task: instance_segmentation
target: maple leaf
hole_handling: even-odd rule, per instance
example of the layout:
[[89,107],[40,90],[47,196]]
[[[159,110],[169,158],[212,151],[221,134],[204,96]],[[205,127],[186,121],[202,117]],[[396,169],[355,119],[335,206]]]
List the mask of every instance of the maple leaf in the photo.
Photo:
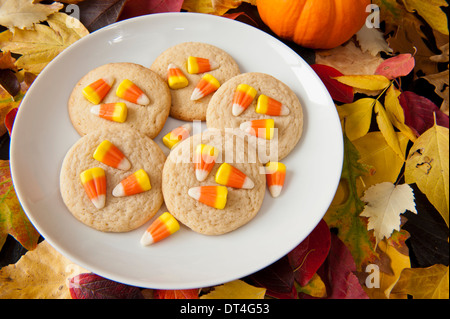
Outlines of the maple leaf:
[[131,286],[113,281],[92,273],[81,273],[81,274],[71,277],[68,282],[70,293],[72,299],[145,299],[138,287]]
[[230,282],[217,286],[216,285],[212,291],[204,295],[200,296],[200,299],[264,299],[266,289],[252,286],[248,284],[241,280],[235,280]]
[[360,199],[357,191],[356,180],[361,176],[367,175],[372,166],[370,166],[359,162],[360,156],[357,150],[350,140],[344,135],[344,161],[342,170],[341,179],[338,190],[344,188],[346,195],[342,202],[332,204],[325,214],[324,219],[330,228],[337,228],[339,238],[343,241],[350,251],[359,270],[361,270],[364,264],[371,262],[377,258],[373,248],[372,240],[367,230],[365,222],[360,216],[365,204]]
[[35,74],[40,73],[45,66],[55,57],[67,47],[89,33],[87,29],[77,20],[63,13],[58,12],[51,15],[46,21],[49,25],[40,24],[36,24],[34,30],[24,30],[16,29],[12,32],[8,30],[0,33],[0,49],[23,55],[16,60],[17,66]]
[[28,219],[20,204],[15,192],[10,173],[9,161],[0,160],[0,250],[3,245],[8,234],[12,235],[16,240],[20,242],[22,246],[28,250],[32,250],[36,248],[40,235]]
[[410,150],[409,157],[406,162],[405,171],[405,181],[409,184],[416,183],[421,192],[424,193],[433,206],[437,209],[445,221],[448,228],[449,222],[449,129],[435,124],[432,128],[429,129],[418,138]]
[[45,239],[32,251],[28,251],[25,255],[22,256],[16,264],[6,266],[0,269],[0,299],[66,299],[70,298],[70,294],[67,284],[69,278],[78,274],[87,272],[87,270],[75,264],[55,250]]
[[398,294],[407,294],[411,295],[416,299],[449,299],[449,267],[441,264],[437,264],[427,268],[408,268],[403,270],[398,281],[392,289],[391,293]]
[[14,28],[23,29],[29,29],[34,28],[35,24],[46,20],[48,16],[58,11],[63,8],[63,4],[57,2],[47,5],[36,3],[42,0],[0,0],[0,24],[8,28],[14,32]]
[[361,215],[364,217],[368,217],[368,230],[374,230],[374,234],[376,239],[376,246],[384,238],[389,238],[394,230],[400,231],[400,214],[404,213],[407,210],[417,214],[414,201],[414,195],[410,186],[406,184],[396,186],[392,183],[388,182],[384,182],[375,185],[369,188],[361,199],[367,203]]

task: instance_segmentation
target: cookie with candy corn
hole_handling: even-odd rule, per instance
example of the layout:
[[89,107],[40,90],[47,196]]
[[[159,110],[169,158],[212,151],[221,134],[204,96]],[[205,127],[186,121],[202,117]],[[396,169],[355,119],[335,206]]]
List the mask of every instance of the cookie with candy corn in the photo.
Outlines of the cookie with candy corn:
[[[123,232],[135,229],[148,222],[159,210],[163,203],[162,184],[162,171],[164,164],[165,156],[162,150],[152,139],[133,129],[124,128],[120,131],[113,129],[101,129],[87,134],[79,139],[69,150],[64,158],[60,173],[60,189],[62,198],[66,206],[72,215],[81,222],[95,229],[108,232]],[[96,177],[100,175],[102,169],[105,182],[102,190],[98,190],[94,183]],[[97,172],[91,169],[96,168]]]
[[[194,135],[181,142],[170,152],[164,165],[163,174],[163,195],[167,209],[178,221],[196,232],[207,235],[218,235],[230,232],[239,228],[250,222],[258,214],[266,192],[266,177],[264,173],[264,167],[257,157],[255,149],[249,144],[247,140],[230,132],[215,130],[211,130]],[[208,156],[217,155],[209,173],[202,177],[200,182],[197,177],[195,160],[197,148]]]
[[[73,89],[68,101],[68,109],[71,122],[75,129],[81,136],[101,128],[114,128],[118,130],[125,128],[133,128],[154,139],[161,131],[169,115],[171,103],[171,96],[167,81],[151,70],[141,65],[133,63],[109,63],[88,71],[78,82]],[[98,79],[103,79],[111,84],[107,93],[94,104],[86,98],[86,94],[94,96],[92,87]]]
[[[232,129],[237,134],[249,139],[250,143],[255,143],[258,147],[260,160],[264,163],[281,160],[293,151],[300,140],[303,132],[303,109],[296,92],[283,81],[268,74],[257,72],[251,72],[238,75],[221,84],[220,88],[212,95],[207,111],[206,122],[208,129]],[[242,83],[256,90],[255,96],[248,106],[236,107],[235,98],[237,89]],[[242,109],[246,110],[239,113]]]
[[[223,83],[234,76],[240,74],[239,67],[234,58],[221,48],[206,43],[196,42],[184,42],[168,48],[163,51],[154,61],[150,67],[151,70],[159,74],[164,80],[168,81],[172,99],[172,105],[170,111],[170,116],[177,119],[185,121],[192,121],[197,120],[204,121],[206,118],[206,109],[214,91],[205,95],[201,94],[202,89],[200,89],[192,96],[196,86],[200,83],[203,76],[207,74],[216,79],[219,84]],[[168,78],[168,70],[173,70],[173,75]],[[208,83],[204,81],[202,85]]]

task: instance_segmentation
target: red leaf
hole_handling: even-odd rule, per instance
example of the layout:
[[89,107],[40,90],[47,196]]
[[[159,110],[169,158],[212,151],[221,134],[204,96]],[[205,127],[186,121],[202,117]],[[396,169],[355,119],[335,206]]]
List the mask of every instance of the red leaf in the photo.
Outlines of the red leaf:
[[326,259],[330,248],[330,232],[328,226],[324,220],[321,220],[308,237],[288,254],[289,261],[291,266],[294,270],[295,279],[301,286],[305,286],[308,283],[319,268]]
[[378,75],[383,75],[389,79],[392,80],[399,77],[408,75],[415,67],[415,59],[411,54],[407,53],[405,54],[400,54],[397,56],[387,59],[382,63],[378,67],[374,73]]
[[154,293],[154,299],[198,299],[199,289],[187,289],[183,290],[155,290]]
[[356,270],[356,266],[353,258],[350,252],[343,242],[332,232],[330,250],[327,259],[318,271],[318,274],[325,284],[327,291],[327,299],[369,299],[354,273]]
[[344,74],[332,67],[325,65],[318,64],[314,64],[310,67],[315,71],[322,81],[330,94],[333,100],[345,103],[349,103],[353,102],[354,96],[354,92],[353,88],[345,84],[341,83],[333,78],[336,77],[343,76]]
[[92,273],[83,273],[71,278],[69,281],[69,290],[72,298],[75,299],[144,299],[140,289],[136,287],[130,286],[120,283],[115,282]]
[[184,0],[128,0],[125,5],[119,17],[119,20],[122,20],[134,17],[148,14],[168,12],[180,12]]
[[263,287],[267,289],[266,294],[275,298],[291,299],[297,297],[297,295],[294,284],[294,276],[293,271],[286,256],[267,267],[251,275],[250,274],[250,278],[257,286]]
[[13,108],[7,113],[5,117],[4,124],[6,127],[8,131],[10,136],[11,136],[13,126],[14,122],[18,109],[19,108]]
[[405,91],[399,96],[399,100],[404,112],[405,118],[405,124],[407,125],[419,136],[434,125],[435,117],[437,125],[443,126],[449,128],[449,117],[438,108],[433,102],[428,99],[413,92]]

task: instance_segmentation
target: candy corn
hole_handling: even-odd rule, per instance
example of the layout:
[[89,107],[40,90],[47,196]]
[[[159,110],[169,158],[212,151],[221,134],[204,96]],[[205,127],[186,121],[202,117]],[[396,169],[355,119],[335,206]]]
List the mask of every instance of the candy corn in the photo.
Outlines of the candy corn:
[[119,97],[124,99],[130,102],[141,105],[147,105],[150,103],[149,99],[145,94],[138,86],[128,79],[124,79],[119,85],[116,91],[116,95]]
[[215,181],[219,184],[226,186],[235,188],[239,188],[252,189],[254,186],[254,182],[247,176],[241,171],[227,163],[222,163],[216,173],[215,177]]
[[187,123],[174,129],[163,137],[163,141],[164,145],[168,147],[169,149],[173,149],[178,143],[187,138],[190,136],[191,126],[191,125]]
[[191,96],[191,100],[198,100],[216,91],[220,86],[220,84],[218,80],[211,75],[209,74],[205,74],[201,79],[195,88]]
[[276,100],[265,95],[261,94],[258,98],[256,109],[255,111],[258,113],[263,114],[274,116],[278,116],[287,115],[290,113],[289,108],[280,102]]
[[204,181],[207,177],[213,168],[215,163],[218,156],[218,150],[214,147],[209,145],[203,144],[199,144],[196,148],[194,156],[194,165],[196,177],[198,181]]
[[226,204],[228,191],[225,186],[200,186],[198,187],[190,188],[188,191],[188,195],[202,203],[215,208],[219,209],[223,209]]
[[265,165],[265,168],[267,185],[272,196],[275,198],[279,196],[284,185],[285,178],[286,174],[286,167],[283,163],[279,162],[270,162]]
[[204,58],[190,56],[188,57],[187,66],[188,72],[191,74],[205,73],[218,68],[219,64],[212,60],[211,60]]
[[131,165],[129,161],[119,149],[113,144],[107,140],[103,140],[97,148],[93,154],[93,158],[107,165],[118,169],[125,170],[130,169]]
[[99,79],[90,84],[83,89],[82,92],[86,99],[88,99],[91,103],[95,104],[99,104],[110,90],[112,85],[114,82],[114,78],[109,77],[105,77],[100,79]]
[[240,126],[240,129],[249,134],[253,135],[257,137],[264,138],[268,140],[272,139],[274,134],[274,120],[272,119],[261,119],[257,120],[254,120],[242,123]]
[[256,89],[246,84],[241,84],[236,88],[233,99],[232,112],[233,116],[237,116],[247,109],[254,99],[257,93]]
[[84,171],[80,174],[81,182],[84,188],[87,195],[96,208],[100,209],[105,206],[106,198],[106,177],[105,172],[102,168],[98,167],[93,167],[95,168],[88,169]]
[[188,80],[181,70],[180,68],[173,64],[169,64],[168,69],[168,84],[171,89],[180,89],[185,87],[189,84]]
[[111,121],[123,123],[127,117],[127,107],[125,103],[120,102],[116,103],[110,103],[91,106],[90,112],[100,117]]
[[124,179],[114,188],[112,192],[113,196],[118,197],[128,196],[138,194],[147,191],[151,189],[150,179],[146,172],[142,169],[141,169],[130,175]]
[[151,224],[146,230],[140,240],[141,245],[146,246],[157,242],[168,237],[180,229],[180,226],[177,220],[170,214],[170,213],[166,212],[161,215],[155,220]]

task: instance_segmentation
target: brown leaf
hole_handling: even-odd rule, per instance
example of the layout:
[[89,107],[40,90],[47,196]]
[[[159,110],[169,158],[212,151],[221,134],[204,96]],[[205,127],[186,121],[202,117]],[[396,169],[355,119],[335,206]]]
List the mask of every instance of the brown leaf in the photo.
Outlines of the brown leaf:
[[80,12],[80,20],[83,25],[91,32],[113,23],[117,21],[121,13],[126,2],[126,0],[88,0],[90,1],[85,1],[78,4]]

